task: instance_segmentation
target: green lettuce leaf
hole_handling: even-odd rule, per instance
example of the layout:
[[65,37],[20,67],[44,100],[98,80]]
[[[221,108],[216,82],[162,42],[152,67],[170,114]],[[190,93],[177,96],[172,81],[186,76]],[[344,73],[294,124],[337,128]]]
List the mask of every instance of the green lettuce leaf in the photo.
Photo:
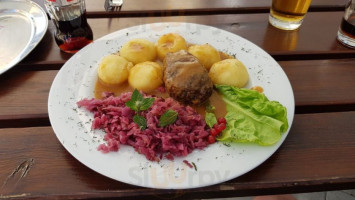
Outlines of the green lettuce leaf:
[[269,101],[265,95],[253,90],[222,85],[215,85],[219,92],[223,95],[223,99],[227,105],[227,113],[226,117],[227,123],[227,127],[217,139],[221,141],[246,142],[250,142],[257,143],[261,145],[271,145],[277,142],[281,138],[281,134],[288,130],[287,112],[286,108],[277,101]]

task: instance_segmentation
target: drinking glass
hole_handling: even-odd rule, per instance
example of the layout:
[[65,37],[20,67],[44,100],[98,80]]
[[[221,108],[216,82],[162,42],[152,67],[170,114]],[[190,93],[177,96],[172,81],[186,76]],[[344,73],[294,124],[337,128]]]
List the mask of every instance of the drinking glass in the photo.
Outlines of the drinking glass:
[[93,33],[90,26],[87,22],[85,0],[44,0],[44,4],[50,17],[55,25],[56,29],[54,34],[55,40],[60,49],[65,52],[70,53],[75,53],[82,48],[93,41]]
[[294,30],[300,27],[305,16],[307,12],[311,2],[311,0],[272,0],[272,5],[270,11],[269,20],[270,24],[271,24],[276,27],[285,30]]
[[351,0],[347,3],[344,15],[342,19],[342,21],[338,31],[338,40],[345,45],[352,48],[355,48],[355,11],[354,13],[355,7],[355,0]]

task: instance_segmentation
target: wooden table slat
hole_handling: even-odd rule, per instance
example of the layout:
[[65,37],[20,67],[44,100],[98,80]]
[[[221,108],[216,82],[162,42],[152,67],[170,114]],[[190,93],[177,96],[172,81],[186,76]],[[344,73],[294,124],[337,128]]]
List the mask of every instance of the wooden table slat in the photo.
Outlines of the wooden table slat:
[[[264,14],[229,15],[199,16],[160,17],[134,18],[89,19],[89,23],[93,30],[95,40],[105,35],[132,26],[160,22],[186,22],[202,24],[213,26],[239,35],[249,40],[262,48],[278,60],[326,59],[327,58],[336,58],[355,57],[355,49],[351,49],[344,46],[337,41],[336,37],[343,13],[343,12],[320,12],[308,14],[299,30],[293,31],[283,31],[275,28],[267,23],[268,15]],[[58,68],[69,59],[72,55],[60,51],[55,42],[53,37],[54,25],[50,20],[49,25],[49,30],[40,43],[19,65],[27,69],[49,69]],[[323,19],[327,19],[327,23],[320,23]],[[197,34],[203,34],[202,31]]]
[[[63,148],[50,127],[0,129],[0,176],[0,180],[6,180],[0,190],[0,194],[11,197],[22,196],[28,198],[41,197],[45,199],[54,199],[60,197],[82,198],[91,197],[134,197],[139,190],[140,197],[148,197],[148,199],[174,197],[181,199],[187,199],[220,196],[231,196],[250,195],[270,193],[307,192],[315,187],[319,190],[332,188],[337,189],[350,189],[355,187],[355,140],[354,136],[355,128],[351,122],[355,120],[355,112],[340,112],[338,113],[308,114],[296,115],[292,128],[284,143],[274,155],[260,166],[248,173],[240,177],[218,185],[202,188],[187,190],[161,190],[142,188],[109,179],[91,170],[76,160]],[[26,175],[21,178],[22,170],[10,176],[19,165],[28,167]]]
[[[355,110],[355,95],[354,91],[353,77],[355,77],[355,59],[339,59],[335,60],[290,61],[281,61],[279,63],[289,78],[294,91],[296,106],[296,113],[320,112],[350,110]],[[18,126],[31,126],[45,125],[48,121],[47,101],[51,84],[58,70],[19,72],[15,70],[0,78],[0,85],[6,85],[7,87],[0,91],[0,127],[11,127],[15,124]],[[40,119],[32,124],[31,118]],[[21,123],[16,120],[22,119]]]
[[[150,16],[163,16],[186,15],[216,14],[225,14],[232,13],[236,14],[241,13],[264,13],[269,12],[272,0],[237,0],[239,1],[231,0],[196,0],[192,1],[188,0],[163,0],[165,1],[157,0],[125,0],[120,10],[116,12],[109,12],[105,11],[104,6],[105,0],[86,0],[86,5],[88,17],[108,17],[106,16],[114,17],[131,17],[135,16],[139,17]],[[309,11],[344,11],[347,0],[312,0]],[[33,1],[44,7],[43,4],[43,0],[31,0]]]
[[[49,121],[47,107],[48,95],[53,79],[63,65],[72,55],[61,52],[54,41],[53,33],[55,28],[51,20],[47,33],[35,49],[21,62],[0,77],[0,199],[173,199],[192,199],[229,197],[351,189],[355,189],[355,129],[353,123],[355,119],[355,98],[354,87],[355,67],[355,51],[340,44],[336,39],[338,28],[344,13],[344,8],[348,0],[312,0],[311,6],[301,27],[294,31],[283,31],[275,28],[268,24],[269,11],[272,0],[163,0],[125,0],[119,12],[105,12],[104,7],[104,0],[86,0],[88,21],[93,30],[95,40],[110,33],[132,26],[161,22],[185,22],[209,25],[237,34],[249,40],[262,48],[277,60],[289,78],[294,92],[296,107],[296,113],[289,135],[276,153],[262,164],[243,176],[213,186],[186,190],[168,190],[150,189],[126,184],[103,176],[83,165],[67,152],[55,135]],[[43,7],[43,0],[31,0],[38,3]],[[203,30],[193,30],[198,34],[203,35]],[[207,158],[214,162],[218,162],[215,158]],[[147,177],[137,177],[144,181]]]

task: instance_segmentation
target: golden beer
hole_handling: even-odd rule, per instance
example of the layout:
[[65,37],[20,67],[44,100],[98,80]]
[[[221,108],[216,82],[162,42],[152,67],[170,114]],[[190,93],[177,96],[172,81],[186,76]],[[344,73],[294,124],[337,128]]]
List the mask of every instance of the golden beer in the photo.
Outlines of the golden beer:
[[298,28],[301,24],[303,20],[303,19],[307,12],[311,2],[311,0],[273,0],[272,5],[270,11],[270,15],[269,20],[271,24],[279,28],[288,30],[292,30]]

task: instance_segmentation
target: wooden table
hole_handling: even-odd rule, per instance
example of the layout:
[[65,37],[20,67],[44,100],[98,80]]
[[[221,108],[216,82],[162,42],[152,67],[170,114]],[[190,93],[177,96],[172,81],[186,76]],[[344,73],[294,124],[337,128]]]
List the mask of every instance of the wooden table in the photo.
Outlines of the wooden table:
[[[105,0],[87,0],[88,21],[93,30],[95,39],[112,32],[134,25],[157,22],[190,22],[209,25],[235,33],[249,40],[262,48],[274,57],[280,64],[290,80],[294,91],[296,106],[295,118],[290,132],[285,142],[273,156],[257,168],[242,176],[227,182],[207,187],[187,190],[162,190],[137,187],[109,179],[91,170],[72,157],[62,146],[55,136],[48,119],[47,100],[51,84],[60,67],[72,56],[60,51],[53,39],[54,24],[50,21],[48,31],[41,42],[23,61],[0,77],[0,199],[60,199],[64,198],[75,199],[113,198],[134,199],[180,198],[185,199],[243,196],[271,194],[291,193],[346,189],[355,189],[355,50],[343,46],[335,39],[347,0],[314,0],[304,22],[298,31],[282,31],[268,25],[268,14],[271,0],[190,0],[126,0],[120,12],[105,12],[103,6]],[[41,0],[35,1],[43,5]]]

